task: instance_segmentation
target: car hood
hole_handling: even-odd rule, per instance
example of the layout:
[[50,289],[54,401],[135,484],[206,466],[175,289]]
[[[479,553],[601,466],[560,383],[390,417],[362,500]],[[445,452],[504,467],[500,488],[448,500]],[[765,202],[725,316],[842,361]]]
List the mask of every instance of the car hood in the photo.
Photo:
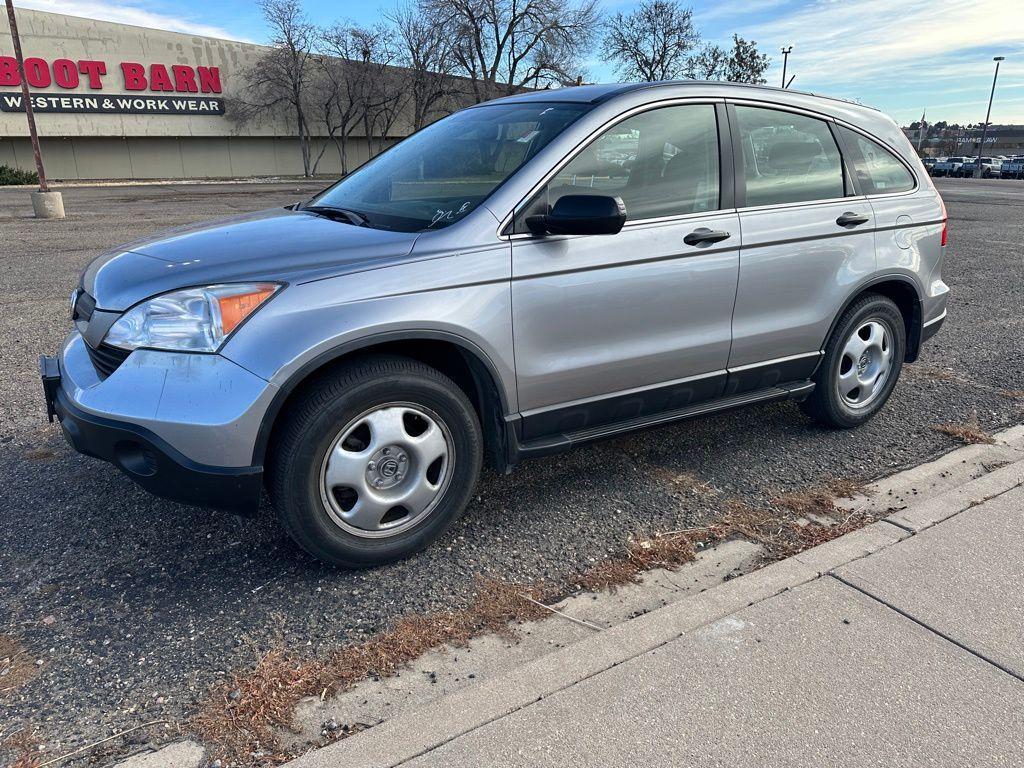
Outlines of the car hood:
[[370,229],[286,209],[273,209],[222,220],[178,228],[120,246],[98,257],[83,272],[82,287],[95,298],[98,309],[122,311],[151,296],[180,288],[226,282],[263,281],[297,282],[334,276],[395,263],[409,258],[418,234]]

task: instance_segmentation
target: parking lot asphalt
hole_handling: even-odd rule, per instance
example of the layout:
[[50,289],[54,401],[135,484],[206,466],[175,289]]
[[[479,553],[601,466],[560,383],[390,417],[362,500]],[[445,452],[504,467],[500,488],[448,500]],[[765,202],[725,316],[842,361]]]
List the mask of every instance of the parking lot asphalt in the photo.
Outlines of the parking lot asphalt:
[[167,719],[173,728],[135,732],[132,741],[165,740],[217,678],[280,644],[313,654],[383,628],[402,614],[460,606],[471,598],[477,573],[518,581],[561,578],[621,549],[630,534],[686,527],[715,515],[714,501],[680,500],[660,479],[667,472],[691,472],[724,494],[756,499],[777,490],[814,486],[826,478],[871,479],[935,456],[955,444],[932,426],[977,418],[986,430],[1024,421],[1024,401],[1003,390],[1024,390],[1024,323],[1021,288],[1024,277],[1024,183],[1012,181],[938,180],[950,214],[950,247],[944,272],[953,292],[947,325],[905,372],[888,407],[874,421],[854,432],[829,432],[813,426],[793,404],[771,405],[662,428],[522,465],[509,477],[486,475],[465,516],[439,543],[421,555],[392,566],[354,573],[324,567],[297,551],[264,513],[254,522],[164,502],[141,491],[109,465],[73,454],[44,417],[36,368],[37,355],[55,352],[69,328],[67,298],[85,264],[106,247],[177,224],[295,202],[324,185],[289,181],[261,184],[65,188],[66,222],[36,221],[26,190],[0,189],[0,495],[0,634],[16,639],[36,661],[36,679],[14,691],[0,692],[0,737],[20,723],[32,725],[52,756],[141,723]]

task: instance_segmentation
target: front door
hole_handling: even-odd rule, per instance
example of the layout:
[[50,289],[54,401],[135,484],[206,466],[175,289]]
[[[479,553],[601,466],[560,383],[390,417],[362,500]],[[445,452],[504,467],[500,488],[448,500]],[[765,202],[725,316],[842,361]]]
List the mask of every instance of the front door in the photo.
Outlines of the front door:
[[[722,179],[731,177],[731,157],[721,162],[718,126],[725,113],[719,105],[690,103],[654,108],[621,120],[577,153],[518,214],[512,244],[512,306],[516,369],[525,440],[580,430],[678,408],[721,395],[730,346],[730,327],[738,275],[739,225],[730,200],[722,211]],[[532,237],[523,224],[526,216],[545,211],[563,194],[618,195],[626,205],[627,224],[617,235]],[[686,236],[709,229],[716,236],[688,245]]]

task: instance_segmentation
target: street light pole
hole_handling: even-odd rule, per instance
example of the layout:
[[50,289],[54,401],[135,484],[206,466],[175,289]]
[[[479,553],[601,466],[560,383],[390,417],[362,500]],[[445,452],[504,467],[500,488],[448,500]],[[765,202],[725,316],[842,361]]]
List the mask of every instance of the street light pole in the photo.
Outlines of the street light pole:
[[997,56],[992,59],[996,62],[986,117],[983,128],[976,166],[973,174],[975,178],[980,178],[982,174],[982,167],[981,158],[984,151],[984,147],[987,136],[987,131],[991,114],[991,111],[1000,63],[1006,58],[1002,56]]
[[64,211],[60,192],[50,192],[46,179],[32,104],[28,87],[21,44],[12,0],[6,0],[6,7],[22,94],[22,103],[26,114],[31,142],[33,149],[39,184],[39,191],[33,194],[33,208],[37,218],[64,218]]
[[784,57],[784,61],[781,82],[782,88],[787,88],[786,75],[788,60],[788,56],[794,47],[791,45],[780,49]]

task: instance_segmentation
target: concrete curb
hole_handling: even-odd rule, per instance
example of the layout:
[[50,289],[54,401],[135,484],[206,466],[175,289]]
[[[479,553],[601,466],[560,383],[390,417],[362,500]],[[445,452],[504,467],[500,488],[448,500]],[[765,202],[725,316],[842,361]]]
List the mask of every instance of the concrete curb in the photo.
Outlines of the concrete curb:
[[456,692],[418,710],[405,713],[354,736],[313,751],[287,764],[291,768],[325,768],[341,765],[351,768],[383,768],[399,765],[489,723],[525,707],[744,608],[811,581],[849,563],[889,547],[984,500],[1024,483],[1024,458],[970,482],[955,491],[899,513],[800,554],[606,630],[524,666],[517,673],[498,677]]
[[914,533],[918,533],[964,510],[1009,490],[1024,482],[1024,460],[1018,460],[970,482],[940,497],[906,508],[887,517],[885,521]]

